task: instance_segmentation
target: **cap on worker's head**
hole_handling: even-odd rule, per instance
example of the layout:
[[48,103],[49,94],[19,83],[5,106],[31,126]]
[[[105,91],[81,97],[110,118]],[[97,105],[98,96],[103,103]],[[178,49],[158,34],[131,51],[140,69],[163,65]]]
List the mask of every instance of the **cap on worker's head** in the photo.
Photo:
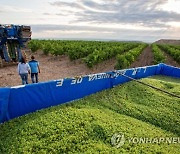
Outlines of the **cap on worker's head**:
[[32,54],[31,59],[35,59],[35,58]]

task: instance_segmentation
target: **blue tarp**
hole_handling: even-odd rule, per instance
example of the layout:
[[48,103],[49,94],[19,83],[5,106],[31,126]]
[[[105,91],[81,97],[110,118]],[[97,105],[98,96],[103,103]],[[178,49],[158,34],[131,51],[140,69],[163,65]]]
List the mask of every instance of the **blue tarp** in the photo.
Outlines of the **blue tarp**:
[[180,78],[180,68],[175,67],[164,64],[163,65],[163,66],[160,72],[161,75],[169,76],[173,77],[177,77]]
[[87,76],[67,79],[61,79],[53,81],[42,83],[26,85],[8,88],[0,88],[0,123],[23,115],[38,110],[52,106],[64,103],[81,98],[88,95],[104,90],[129,81],[129,79],[120,74],[124,74],[133,78],[138,79],[160,74],[175,77],[180,77],[180,68],[169,66],[164,64],[155,65],[151,66],[134,68],[103,73],[96,74],[92,74]]
[[10,119],[8,115],[8,110],[9,106],[8,108],[9,102],[10,88],[0,88],[0,123],[6,121]]

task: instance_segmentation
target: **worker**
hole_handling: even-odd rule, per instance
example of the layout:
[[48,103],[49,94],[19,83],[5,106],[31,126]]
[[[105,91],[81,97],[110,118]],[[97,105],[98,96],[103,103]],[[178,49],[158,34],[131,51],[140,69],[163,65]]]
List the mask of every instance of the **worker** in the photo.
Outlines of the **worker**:
[[22,80],[22,83],[23,85],[28,84],[28,72],[30,75],[30,67],[28,63],[27,64],[24,58],[22,58],[18,65],[18,72]]
[[[39,63],[37,60],[36,61],[34,56],[31,56],[31,61],[29,61],[29,65],[31,69],[31,77],[32,83],[36,83],[34,82],[38,83],[38,73],[40,73],[40,70]],[[35,76],[36,82],[34,79]]]

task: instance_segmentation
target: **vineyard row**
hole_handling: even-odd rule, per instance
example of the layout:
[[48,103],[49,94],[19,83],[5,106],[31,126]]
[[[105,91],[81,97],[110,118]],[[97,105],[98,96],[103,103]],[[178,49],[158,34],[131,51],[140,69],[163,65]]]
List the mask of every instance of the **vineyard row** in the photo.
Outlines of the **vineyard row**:
[[86,63],[88,67],[92,67],[97,64],[114,57],[118,58],[117,59],[116,69],[120,69],[125,68],[131,64],[140,54],[147,45],[148,44],[136,42],[111,42],[91,41],[70,41],[50,40],[31,40],[28,45],[28,47],[33,51],[31,52],[35,52],[38,50],[42,50],[45,55],[51,54],[56,56],[61,55],[68,55],[71,61],[72,60],[81,59]]

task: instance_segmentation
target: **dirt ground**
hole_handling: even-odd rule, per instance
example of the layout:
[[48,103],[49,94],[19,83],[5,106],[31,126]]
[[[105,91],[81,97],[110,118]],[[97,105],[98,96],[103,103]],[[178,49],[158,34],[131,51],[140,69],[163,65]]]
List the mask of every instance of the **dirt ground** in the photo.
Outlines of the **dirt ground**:
[[[154,57],[153,56],[152,49],[149,45],[147,48],[145,48],[141,55],[138,57],[136,61],[131,64],[129,68],[136,67],[144,66],[153,65],[153,61]],[[164,56],[166,57],[166,61],[163,63],[170,65],[178,67],[180,67],[180,66],[172,57],[167,54],[168,53],[163,52]]]
[[[104,72],[114,70],[114,67],[116,63],[116,59],[114,58],[106,61],[96,66],[92,69],[89,69],[84,63],[79,60],[74,61],[70,61],[68,57],[66,56],[60,56],[56,57],[52,56],[46,56],[42,54],[43,53],[39,51],[38,53],[33,54],[40,64],[41,73],[39,75],[39,82],[42,82],[46,81],[59,79],[67,77],[71,77],[85,75],[96,73]],[[20,77],[17,72],[17,64],[13,65],[2,68],[0,68],[0,87],[12,86],[16,86],[21,84],[21,81]],[[32,54],[30,52],[26,52],[29,61]],[[30,76],[28,76],[29,80],[29,83],[31,83]]]
[[173,60],[173,58],[168,55],[168,54],[164,52],[165,58],[166,56],[166,61],[165,62],[166,64],[178,67],[180,67],[180,66],[177,62]]
[[153,57],[154,59],[153,55],[152,50],[150,46],[147,46],[149,47],[145,48],[141,55],[138,57],[136,61],[131,64],[129,68],[135,67],[146,66],[153,65]]
[[[111,59],[101,63],[95,66],[94,68],[90,69],[80,60],[72,61],[71,62],[67,56],[60,56],[56,57],[52,56],[47,56],[43,55],[41,51],[37,51],[39,52],[33,54],[35,57],[40,63],[41,72],[39,75],[39,82],[43,82],[51,80],[55,80],[68,77],[72,77],[86,75],[96,73],[105,72],[114,70],[114,67],[116,63],[116,59],[114,58]],[[0,68],[0,87],[15,86],[20,85],[21,81],[20,77],[17,72],[17,64],[13,64],[15,65],[4,67],[5,68]],[[135,67],[152,65],[153,63],[153,56],[151,48],[148,46],[133,64],[131,64],[130,68]],[[180,67],[171,57],[166,54],[167,58],[167,62],[166,63],[171,65]],[[26,52],[29,61],[32,54],[30,51]],[[29,83],[31,83],[30,76],[29,77]]]

